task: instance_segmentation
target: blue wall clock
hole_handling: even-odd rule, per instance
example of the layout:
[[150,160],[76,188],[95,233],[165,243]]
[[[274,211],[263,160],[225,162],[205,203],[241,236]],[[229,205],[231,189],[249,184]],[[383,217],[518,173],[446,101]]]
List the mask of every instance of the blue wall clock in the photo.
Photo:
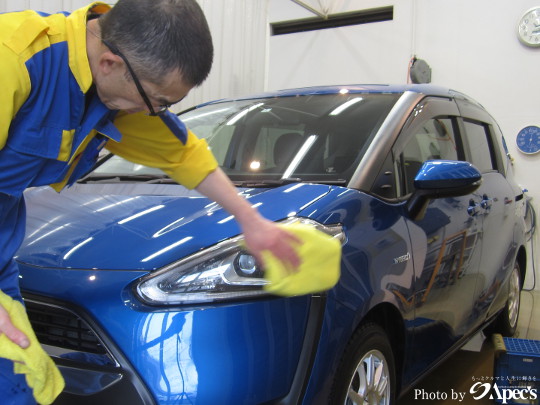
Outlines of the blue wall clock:
[[526,154],[534,154],[540,152],[540,127],[536,126],[529,126],[520,130],[516,138],[516,142],[518,149],[522,152]]

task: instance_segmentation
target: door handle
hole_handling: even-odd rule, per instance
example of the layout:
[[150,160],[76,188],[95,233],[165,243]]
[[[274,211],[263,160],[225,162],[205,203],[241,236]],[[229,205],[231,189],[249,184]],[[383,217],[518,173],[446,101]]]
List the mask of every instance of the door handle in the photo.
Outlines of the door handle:
[[474,200],[471,199],[469,202],[469,206],[467,207],[467,211],[470,216],[475,216],[479,213],[481,208],[480,204],[475,203]]
[[489,198],[485,193],[483,196],[483,198],[480,204],[483,209],[488,210],[490,209],[493,203],[493,199]]

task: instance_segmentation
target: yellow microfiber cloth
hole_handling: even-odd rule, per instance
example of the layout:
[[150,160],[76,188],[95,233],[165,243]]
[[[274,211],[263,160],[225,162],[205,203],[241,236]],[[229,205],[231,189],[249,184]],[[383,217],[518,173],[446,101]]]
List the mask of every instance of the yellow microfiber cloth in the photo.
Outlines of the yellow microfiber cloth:
[[339,240],[311,226],[299,223],[278,225],[297,236],[303,243],[294,246],[301,260],[300,266],[293,272],[287,270],[281,261],[268,251],[263,251],[262,256],[265,268],[265,279],[270,283],[264,286],[265,290],[274,294],[284,296],[293,296],[320,292],[330,289],[338,282],[340,275],[341,245]]
[[14,372],[17,374],[25,374],[26,382],[32,389],[35,400],[40,404],[51,404],[64,388],[64,381],[60,372],[53,361],[42,348],[37,339],[33,331],[24,307],[20,302],[13,299],[0,290],[0,303],[9,314],[14,325],[20,330],[25,333],[31,343],[25,350],[7,338],[5,334],[0,334],[0,357],[14,361]]

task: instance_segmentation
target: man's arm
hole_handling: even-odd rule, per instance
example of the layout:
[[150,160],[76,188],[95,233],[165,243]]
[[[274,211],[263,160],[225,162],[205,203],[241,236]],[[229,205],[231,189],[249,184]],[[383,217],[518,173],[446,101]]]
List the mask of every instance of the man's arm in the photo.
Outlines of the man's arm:
[[264,218],[243,198],[238,195],[238,191],[221,169],[217,168],[206,177],[195,189],[214,201],[235,217],[239,224],[244,234],[246,246],[259,262],[262,263],[261,252],[267,250],[271,252],[287,266],[293,269],[299,266],[300,259],[292,245],[301,242],[297,237],[279,227],[275,223]]

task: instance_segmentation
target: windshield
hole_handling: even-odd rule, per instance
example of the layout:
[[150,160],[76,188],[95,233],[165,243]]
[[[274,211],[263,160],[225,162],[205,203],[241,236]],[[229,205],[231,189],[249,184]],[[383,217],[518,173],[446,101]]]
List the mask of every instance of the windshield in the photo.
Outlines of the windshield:
[[[267,98],[213,103],[179,115],[183,122],[200,138],[205,138],[223,170],[235,183],[269,183],[283,181],[307,181],[334,184],[346,184],[349,180],[373,137],[399,96],[398,94],[330,94]],[[104,173],[126,175],[163,175],[157,170],[126,162],[114,156],[97,168],[93,174]]]

